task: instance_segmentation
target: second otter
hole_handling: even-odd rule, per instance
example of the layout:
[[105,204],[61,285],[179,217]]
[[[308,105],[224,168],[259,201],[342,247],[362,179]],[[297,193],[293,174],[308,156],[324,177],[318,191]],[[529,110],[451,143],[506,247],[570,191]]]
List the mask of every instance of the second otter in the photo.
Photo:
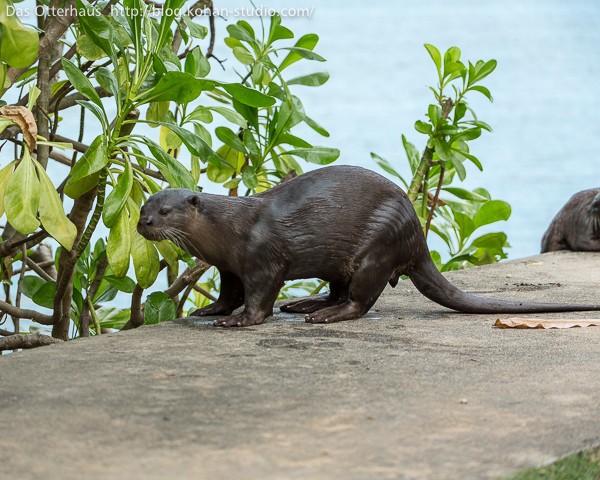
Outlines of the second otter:
[[600,188],[581,191],[575,194],[571,198],[555,216],[545,233],[542,240],[541,253],[560,250],[585,251],[600,251]]

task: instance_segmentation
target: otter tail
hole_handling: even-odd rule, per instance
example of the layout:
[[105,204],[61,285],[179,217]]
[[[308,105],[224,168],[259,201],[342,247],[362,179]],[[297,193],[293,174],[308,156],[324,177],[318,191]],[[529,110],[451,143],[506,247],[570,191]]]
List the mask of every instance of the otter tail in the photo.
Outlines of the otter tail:
[[579,311],[600,311],[600,305],[563,304],[557,303],[543,303],[512,301],[483,297],[468,293],[462,291],[450,283],[445,278],[437,269],[435,265],[428,255],[424,255],[424,259],[408,275],[415,286],[422,294],[431,300],[443,306],[460,312],[485,314],[498,313],[537,313]]

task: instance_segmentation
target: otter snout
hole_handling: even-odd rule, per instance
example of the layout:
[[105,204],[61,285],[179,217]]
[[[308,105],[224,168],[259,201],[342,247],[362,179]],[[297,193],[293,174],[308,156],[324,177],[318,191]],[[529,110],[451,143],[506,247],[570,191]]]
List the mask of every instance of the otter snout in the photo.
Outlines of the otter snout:
[[146,215],[142,213],[138,222],[137,227],[137,231],[143,236],[147,238],[150,230],[155,224],[155,218],[151,215]]

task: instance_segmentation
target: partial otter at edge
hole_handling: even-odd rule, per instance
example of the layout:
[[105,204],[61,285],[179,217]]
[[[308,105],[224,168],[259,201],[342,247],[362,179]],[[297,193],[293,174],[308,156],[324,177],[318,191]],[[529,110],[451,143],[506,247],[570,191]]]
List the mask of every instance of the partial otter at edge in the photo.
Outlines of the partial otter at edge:
[[600,188],[581,191],[573,195],[552,220],[542,239],[541,253],[560,250],[585,251],[600,251]]
[[297,300],[282,307],[283,311],[305,313],[308,323],[328,323],[357,318],[365,314],[375,302],[388,282],[394,287],[401,275],[407,275],[423,295],[446,307],[466,313],[513,313],[600,310],[600,305],[587,305],[519,302],[486,298],[463,292],[448,282],[432,262],[419,220],[406,194],[396,185],[378,174],[358,167],[333,166],[306,173],[255,196],[247,197],[229,197],[195,192],[183,189],[168,189],[151,196],[141,210],[138,232],[150,240],[171,240],[190,253],[217,267],[221,276],[221,289],[218,301],[195,312],[191,315],[229,315],[244,303],[245,307],[240,314],[214,321],[217,326],[243,326],[259,324],[272,315],[274,302],[285,280],[317,277],[330,282],[329,296]]

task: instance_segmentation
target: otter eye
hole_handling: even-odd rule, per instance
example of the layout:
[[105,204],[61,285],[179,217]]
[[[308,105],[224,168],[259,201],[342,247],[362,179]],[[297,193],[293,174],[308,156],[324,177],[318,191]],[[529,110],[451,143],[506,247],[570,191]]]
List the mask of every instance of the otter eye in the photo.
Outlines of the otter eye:
[[159,214],[164,216],[170,213],[172,209],[168,207],[163,207],[159,210]]

